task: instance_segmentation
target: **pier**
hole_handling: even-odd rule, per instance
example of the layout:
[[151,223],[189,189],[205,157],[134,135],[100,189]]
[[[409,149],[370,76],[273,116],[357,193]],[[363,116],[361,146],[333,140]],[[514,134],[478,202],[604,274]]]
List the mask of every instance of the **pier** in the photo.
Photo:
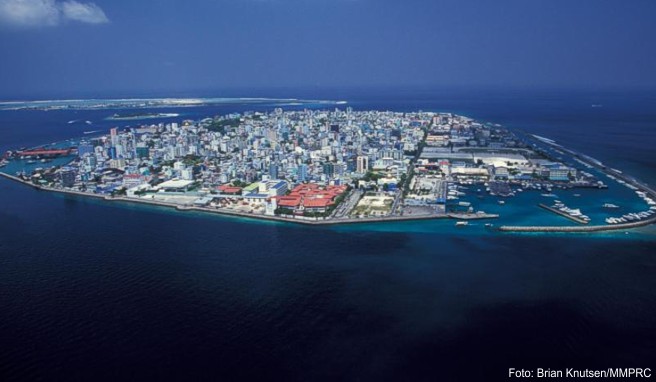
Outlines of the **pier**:
[[576,216],[573,216],[557,209],[546,205],[542,203],[537,204],[542,208],[559,215],[571,220],[580,224],[588,224],[588,221],[587,221]]
[[473,220],[490,219],[494,219],[499,218],[499,214],[479,213],[450,213],[446,215],[450,218],[461,220]]

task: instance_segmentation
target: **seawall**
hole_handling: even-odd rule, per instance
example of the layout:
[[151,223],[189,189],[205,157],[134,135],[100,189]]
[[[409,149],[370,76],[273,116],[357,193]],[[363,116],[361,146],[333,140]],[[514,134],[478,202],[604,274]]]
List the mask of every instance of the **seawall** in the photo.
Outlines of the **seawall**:
[[254,219],[261,220],[266,220],[316,226],[323,225],[359,224],[368,223],[383,223],[387,222],[438,219],[451,217],[446,215],[419,215],[389,216],[369,218],[325,219],[315,219],[305,217],[291,218],[276,216],[254,214],[222,209],[216,209],[193,206],[189,206],[153,200],[129,198],[120,196],[115,197],[71,190],[58,189],[36,185],[20,178],[6,173],[0,172],[0,176],[4,177],[35,189],[49,192],[53,192],[83,197],[90,197],[112,202],[125,202],[129,203],[153,205],[162,207],[173,208],[180,211],[194,211],[217,214],[221,215]]

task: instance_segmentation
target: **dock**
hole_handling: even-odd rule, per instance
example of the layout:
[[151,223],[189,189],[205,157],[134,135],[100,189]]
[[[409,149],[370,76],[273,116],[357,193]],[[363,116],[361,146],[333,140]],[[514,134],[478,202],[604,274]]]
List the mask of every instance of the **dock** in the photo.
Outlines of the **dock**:
[[447,215],[449,218],[463,220],[471,220],[490,219],[494,219],[499,218],[499,214],[479,213],[448,213]]
[[542,203],[537,204],[542,208],[550,211],[554,213],[562,216],[580,224],[588,224],[588,221],[587,221],[575,216],[573,216],[557,209],[546,205]]

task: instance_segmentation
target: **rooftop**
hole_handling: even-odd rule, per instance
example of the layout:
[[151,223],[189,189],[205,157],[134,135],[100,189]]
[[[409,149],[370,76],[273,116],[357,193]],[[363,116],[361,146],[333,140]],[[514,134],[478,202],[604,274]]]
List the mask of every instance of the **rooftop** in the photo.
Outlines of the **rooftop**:
[[183,180],[173,179],[175,180],[170,180],[162,183],[157,186],[161,189],[164,188],[184,188],[194,183],[193,181],[189,180]]

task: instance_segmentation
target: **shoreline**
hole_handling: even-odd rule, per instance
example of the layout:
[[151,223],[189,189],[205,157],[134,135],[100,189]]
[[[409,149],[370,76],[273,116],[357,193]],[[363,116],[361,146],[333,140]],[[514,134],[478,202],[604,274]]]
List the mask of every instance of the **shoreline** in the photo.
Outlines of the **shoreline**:
[[[0,176],[40,191],[53,192],[69,195],[94,198],[110,202],[114,201],[138,204],[143,204],[176,209],[180,211],[192,211],[216,214],[231,217],[239,217],[256,220],[266,220],[312,226],[345,225],[350,224],[385,223],[400,221],[408,221],[442,219],[471,220],[494,219],[500,216],[495,214],[456,214],[452,213],[441,215],[407,216],[396,216],[354,219],[316,219],[300,217],[296,218],[290,218],[277,216],[259,215],[234,211],[222,210],[176,204],[159,201],[121,197],[114,197],[70,190],[57,189],[35,185],[17,177],[0,171]],[[650,225],[656,223],[656,216],[651,218],[635,222],[624,223],[612,225],[576,226],[500,226],[494,231],[505,232],[549,232],[572,233],[584,233],[625,230]]]
[[181,116],[179,113],[158,113],[156,114],[144,114],[140,115],[116,116],[112,116],[105,118],[105,120],[112,121],[130,121],[139,120],[156,119],[173,118]]
[[216,214],[226,216],[247,218],[257,220],[265,220],[315,226],[330,225],[360,224],[367,223],[381,223],[399,221],[430,220],[435,219],[465,219],[470,220],[489,219],[498,217],[498,215],[487,214],[483,215],[479,214],[461,215],[452,214],[436,215],[392,216],[368,218],[328,219],[322,219],[302,217],[293,218],[265,215],[259,215],[234,211],[214,209],[193,206],[189,206],[152,200],[129,198],[120,196],[114,197],[71,190],[59,189],[45,187],[33,184],[17,177],[0,171],[0,176],[33,188],[39,191],[54,192],[63,194],[100,199],[106,201],[113,201],[151,205],[169,208],[173,208],[179,211],[193,211]]

